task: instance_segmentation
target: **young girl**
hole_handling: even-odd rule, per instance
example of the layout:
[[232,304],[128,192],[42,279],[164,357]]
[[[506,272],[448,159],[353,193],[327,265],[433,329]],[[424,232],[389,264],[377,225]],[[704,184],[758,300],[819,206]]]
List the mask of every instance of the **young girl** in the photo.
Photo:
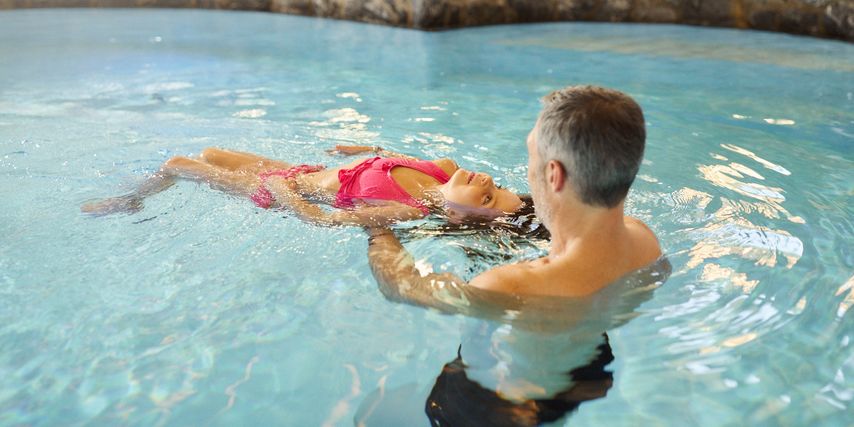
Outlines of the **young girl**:
[[[205,149],[198,158],[174,157],[168,160],[157,173],[130,194],[85,204],[80,208],[83,212],[100,215],[122,212],[132,213],[142,209],[142,200],[171,186],[177,178],[206,182],[215,188],[249,198],[261,208],[284,207],[293,211],[302,219],[325,225],[350,225],[375,226],[421,218],[432,212],[444,213],[451,221],[464,221],[473,219],[488,220],[517,211],[524,204],[516,194],[496,186],[489,175],[465,170],[449,159],[425,161],[375,147],[339,145],[329,152],[348,155],[372,153],[375,157],[357,160],[342,166],[329,168],[319,165],[293,165],[248,153],[211,148]],[[312,201],[326,203],[342,209],[326,211]]]

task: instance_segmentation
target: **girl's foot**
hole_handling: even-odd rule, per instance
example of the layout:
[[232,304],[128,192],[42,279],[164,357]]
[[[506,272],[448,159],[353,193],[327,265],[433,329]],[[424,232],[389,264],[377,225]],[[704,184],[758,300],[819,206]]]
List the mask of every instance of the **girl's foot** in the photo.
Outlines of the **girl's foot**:
[[134,196],[127,195],[117,197],[109,198],[94,202],[84,204],[80,207],[82,212],[96,216],[108,215],[118,213],[123,213],[132,214],[140,211],[143,207],[142,199]]

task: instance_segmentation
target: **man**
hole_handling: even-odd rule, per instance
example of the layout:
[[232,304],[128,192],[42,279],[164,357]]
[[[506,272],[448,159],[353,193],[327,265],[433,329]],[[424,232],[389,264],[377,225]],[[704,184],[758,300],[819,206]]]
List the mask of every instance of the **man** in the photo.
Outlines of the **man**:
[[537,215],[551,234],[550,248],[547,256],[531,261],[496,267],[477,276],[467,283],[450,273],[420,275],[408,254],[390,230],[370,229],[369,258],[374,273],[386,297],[415,304],[448,309],[460,296],[459,289],[466,286],[492,294],[516,297],[581,297],[593,294],[626,275],[656,261],[662,254],[654,233],[639,220],[624,215],[624,201],[641,163],[646,136],[642,109],[629,96],[614,90],[592,86],[573,86],[556,91],[543,98],[544,106],[535,125],[527,137],[528,179]]

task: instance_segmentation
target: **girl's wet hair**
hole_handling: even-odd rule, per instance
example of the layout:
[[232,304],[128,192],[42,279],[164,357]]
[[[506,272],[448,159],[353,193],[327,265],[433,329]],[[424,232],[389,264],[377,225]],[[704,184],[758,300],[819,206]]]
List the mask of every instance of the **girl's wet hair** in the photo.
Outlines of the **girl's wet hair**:
[[446,218],[449,223],[487,223],[505,215],[501,210],[490,208],[471,206],[464,205],[449,201],[445,201],[444,206],[444,210],[442,213]]
[[[550,233],[536,218],[533,201],[530,195],[520,194],[520,198],[523,202],[523,206],[513,213],[502,215],[493,209],[485,209],[480,216],[477,208],[465,208],[467,214],[463,220],[456,218],[449,221],[446,214],[438,214],[447,217],[440,223],[428,223],[406,230],[400,230],[414,238],[418,235],[463,235],[504,233],[519,238],[549,241]],[[400,236],[406,240],[405,235]]]
[[532,196],[525,194],[520,194],[519,197],[523,202],[523,206],[515,212],[509,215],[499,218],[502,223],[506,225],[505,229],[517,231],[519,234],[532,239],[543,240],[550,241],[550,234],[543,224],[539,222],[536,216]]
[[463,251],[470,260],[475,261],[468,269],[467,273],[474,275],[482,271],[484,265],[497,265],[512,262],[517,253],[524,248],[540,247],[550,240],[550,234],[543,224],[538,221],[534,212],[533,199],[528,195],[519,195],[524,205],[514,213],[487,219],[474,217],[468,218],[464,221],[448,221],[447,218],[437,219],[446,215],[442,212],[436,212],[425,221],[414,227],[398,228],[395,233],[403,243],[426,239],[437,239],[464,240],[473,237],[486,243],[485,245],[458,245],[457,248]]

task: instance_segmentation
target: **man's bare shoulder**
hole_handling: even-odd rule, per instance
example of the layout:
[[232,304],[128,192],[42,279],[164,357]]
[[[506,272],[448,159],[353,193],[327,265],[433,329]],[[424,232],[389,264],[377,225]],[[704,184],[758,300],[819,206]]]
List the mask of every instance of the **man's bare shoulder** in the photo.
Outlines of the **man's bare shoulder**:
[[638,254],[643,254],[644,258],[649,258],[650,262],[661,256],[661,250],[659,242],[654,232],[642,221],[636,218],[626,216],[624,222],[631,235],[632,241],[632,245]]
[[[625,223],[629,233],[628,239],[619,249],[611,248],[608,253],[601,253],[592,248],[573,255],[553,259],[545,258],[497,267],[487,271],[474,278],[469,284],[475,287],[491,291],[519,295],[543,295],[573,297],[579,297],[592,294],[624,275],[652,263],[661,256],[660,244],[652,230],[641,221],[630,217],[625,217]],[[612,262],[603,262],[610,256],[615,256],[619,259]]]
[[540,274],[533,265],[536,261],[530,262],[523,262],[496,267],[480,274],[470,281],[469,285],[482,289],[497,292],[517,294],[524,292],[525,284],[535,280]]
[[553,296],[576,297],[588,295],[596,290],[590,288],[590,283],[585,272],[572,262],[554,262],[545,257],[534,260],[502,266],[489,270],[472,279],[469,284],[480,289],[520,296]]

